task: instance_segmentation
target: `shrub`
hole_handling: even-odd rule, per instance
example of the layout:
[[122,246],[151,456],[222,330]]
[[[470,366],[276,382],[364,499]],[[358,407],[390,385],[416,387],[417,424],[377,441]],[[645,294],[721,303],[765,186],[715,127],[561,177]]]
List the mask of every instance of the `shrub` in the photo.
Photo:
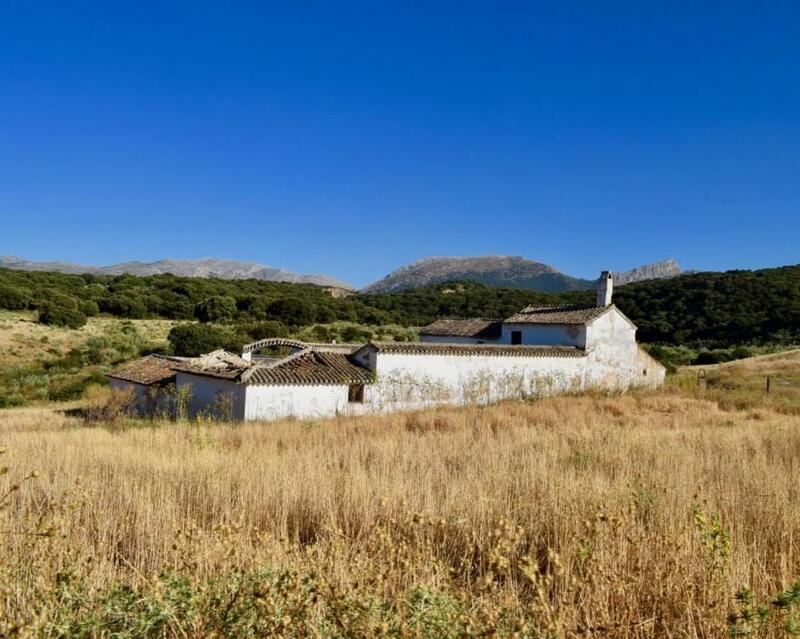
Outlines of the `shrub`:
[[237,312],[236,301],[231,297],[218,295],[207,299],[195,306],[194,312],[195,316],[199,321],[204,323],[226,321],[232,319]]
[[316,318],[316,322],[322,324],[335,322],[337,318],[335,311],[328,307],[324,306],[317,307]]
[[301,299],[291,298],[281,298],[271,303],[268,308],[268,315],[272,318],[290,326],[303,326],[311,324],[316,320],[317,310],[314,305]]
[[39,323],[47,325],[66,327],[76,329],[85,325],[87,320],[86,316],[76,309],[74,309],[54,303],[47,303],[40,308],[38,318]]
[[281,322],[274,320],[270,320],[261,322],[248,327],[247,332],[250,337],[254,340],[258,340],[270,338],[285,337],[289,335],[287,327]]
[[91,317],[95,316],[99,314],[99,309],[98,304],[93,300],[90,299],[86,300],[78,300],[78,309],[81,313],[87,317]]
[[8,310],[22,310],[27,308],[32,301],[32,295],[29,289],[20,288],[8,286],[0,286],[0,308]]
[[106,378],[98,372],[94,372],[87,376],[68,379],[60,383],[55,384],[50,387],[48,391],[48,398],[52,401],[68,401],[81,398],[88,387],[94,384],[102,385],[108,383]]
[[374,339],[374,333],[369,329],[356,325],[351,325],[349,326],[345,326],[341,331],[342,340],[345,342],[355,342],[368,341]]
[[145,304],[139,299],[130,295],[128,291],[125,293],[116,293],[100,301],[99,306],[100,310],[115,316],[124,317],[132,319],[141,319],[147,317],[147,310]]
[[23,398],[17,395],[7,395],[0,393],[0,409],[13,407],[20,406],[24,404]]
[[184,356],[197,356],[224,346],[231,336],[217,327],[207,325],[189,324],[184,324],[172,328],[168,336],[168,340],[175,355]]

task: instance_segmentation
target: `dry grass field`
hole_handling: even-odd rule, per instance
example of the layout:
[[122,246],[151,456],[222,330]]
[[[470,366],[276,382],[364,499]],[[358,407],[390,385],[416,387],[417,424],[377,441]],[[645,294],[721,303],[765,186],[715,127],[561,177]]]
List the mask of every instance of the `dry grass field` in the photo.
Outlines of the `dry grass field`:
[[[792,353],[706,369],[707,389],[701,396],[695,369],[682,370],[664,391],[611,396],[562,397],[473,408],[322,421],[234,424],[129,422],[89,425],[49,407],[0,410],[0,443],[4,447],[1,508],[0,607],[2,636],[107,637],[655,637],[790,636],[800,627],[800,427],[800,354]],[[769,395],[761,387],[767,374],[774,379]]]
[[134,358],[144,349],[166,348],[168,331],[178,322],[167,320],[126,320],[104,317],[91,317],[85,326],[76,330],[39,324],[34,313],[0,311],[0,409],[15,406],[37,404],[81,398],[89,386],[105,383],[102,372],[114,364]]
[[105,317],[90,317],[86,325],[76,330],[39,324],[34,312],[0,310],[0,364],[11,365],[29,360],[32,354],[38,357],[53,359],[64,355],[74,348],[82,346],[92,337],[102,337],[117,330],[125,324],[135,325],[142,337],[155,344],[166,344],[168,331],[178,322],[171,320],[152,319],[148,320],[127,320]]

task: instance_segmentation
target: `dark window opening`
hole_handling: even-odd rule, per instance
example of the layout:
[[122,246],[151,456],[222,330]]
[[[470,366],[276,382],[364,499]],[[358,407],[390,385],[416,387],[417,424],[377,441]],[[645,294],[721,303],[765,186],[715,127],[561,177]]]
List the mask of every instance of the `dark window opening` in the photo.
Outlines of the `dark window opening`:
[[348,391],[348,402],[353,403],[364,403],[364,396],[365,386],[362,384],[356,384],[354,385],[350,385]]
[[522,343],[522,332],[520,331],[512,331],[511,334],[511,344],[514,345],[521,345]]
[[646,368],[642,370],[642,374],[643,376],[647,376],[648,372],[648,371]]

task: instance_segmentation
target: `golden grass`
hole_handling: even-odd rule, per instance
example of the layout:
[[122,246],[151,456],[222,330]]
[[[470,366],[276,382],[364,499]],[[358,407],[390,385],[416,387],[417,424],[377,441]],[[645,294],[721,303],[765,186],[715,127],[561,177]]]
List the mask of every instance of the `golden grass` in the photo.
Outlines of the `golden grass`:
[[[669,390],[616,396],[565,397],[490,406],[310,422],[88,426],[49,409],[15,409],[0,413],[0,439],[10,471],[0,482],[3,492],[34,468],[42,473],[11,493],[3,528],[48,535],[7,534],[1,562],[3,614],[10,628],[48,636],[71,636],[64,621],[63,574],[81,580],[81,607],[69,611],[69,619],[84,619],[109,606],[100,596],[121,582],[161,603],[167,599],[156,575],[170,569],[183,576],[204,596],[203,615],[189,618],[170,606],[163,635],[140,630],[142,636],[507,636],[720,637],[727,631],[729,613],[749,610],[746,596],[738,603],[733,595],[746,584],[775,617],[757,630],[754,620],[737,626],[758,636],[780,636],[791,614],[768,603],[800,575],[800,416],[782,411],[783,403],[752,395],[753,405],[739,409],[696,394],[688,371]],[[275,619],[261,635],[253,622],[223,632],[217,600],[202,589],[221,577],[262,566],[292,569],[278,590],[253,589],[257,619]],[[746,385],[765,372],[797,365],[793,355],[730,369]],[[449,596],[420,610],[415,594],[420,590]]]
[[99,337],[109,334],[125,323],[133,324],[142,337],[155,345],[166,345],[168,332],[177,322],[173,320],[152,319],[144,320],[128,320],[106,317],[94,317],[88,318],[86,325],[77,330],[39,324],[33,312],[0,310],[0,364],[7,365],[23,362],[30,359],[54,359],[83,344],[91,337]]

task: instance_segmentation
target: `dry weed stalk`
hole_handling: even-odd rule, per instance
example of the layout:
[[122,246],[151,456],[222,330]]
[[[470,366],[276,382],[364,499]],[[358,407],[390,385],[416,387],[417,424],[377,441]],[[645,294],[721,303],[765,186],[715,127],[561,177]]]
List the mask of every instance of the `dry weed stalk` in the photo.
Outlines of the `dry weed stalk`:
[[[309,422],[226,424],[143,423],[123,430],[77,424],[47,411],[6,411],[0,420],[0,440],[8,449],[10,472],[0,480],[3,493],[17,483],[0,513],[3,529],[48,530],[48,535],[5,535],[1,564],[4,635],[78,636],[473,637],[715,637],[730,632],[775,638],[791,630],[796,599],[791,585],[800,572],[800,491],[796,484],[800,417],[764,408],[758,411],[723,409],[716,403],[678,392],[559,398],[482,407]],[[19,484],[13,469],[42,468],[42,475]]]

